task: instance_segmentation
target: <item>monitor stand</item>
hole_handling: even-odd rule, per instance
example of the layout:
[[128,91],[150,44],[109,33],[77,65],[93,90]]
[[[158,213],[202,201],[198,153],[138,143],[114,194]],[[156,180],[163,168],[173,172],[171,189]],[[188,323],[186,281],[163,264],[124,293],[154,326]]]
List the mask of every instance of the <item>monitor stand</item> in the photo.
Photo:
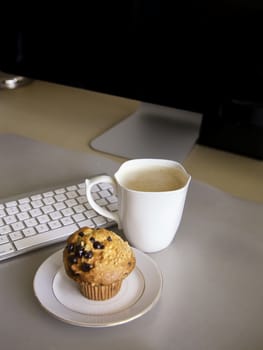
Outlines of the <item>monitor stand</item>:
[[202,118],[201,114],[147,103],[141,103],[139,109],[134,113],[96,138],[91,143],[91,147],[96,150],[130,159],[137,158],[164,158],[174,160],[181,162],[185,159],[191,150],[198,138]]

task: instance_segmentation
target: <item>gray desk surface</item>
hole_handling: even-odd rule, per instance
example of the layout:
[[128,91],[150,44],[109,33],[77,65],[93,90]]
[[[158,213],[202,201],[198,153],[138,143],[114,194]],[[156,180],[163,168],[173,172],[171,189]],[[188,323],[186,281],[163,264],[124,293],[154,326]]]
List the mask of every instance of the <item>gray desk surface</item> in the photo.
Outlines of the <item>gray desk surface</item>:
[[[37,251],[0,264],[0,311],[0,343],[3,350],[30,349],[64,349],[176,349],[184,350],[189,349],[225,349],[263,349],[263,334],[262,330],[263,318],[263,280],[262,276],[263,256],[263,204],[243,200],[193,179],[188,195],[182,222],[174,241],[168,249],[151,255],[158,264],[163,274],[164,284],[161,298],[156,306],[145,315],[129,323],[113,327],[97,329],[72,326],[55,319],[40,306],[34,295],[32,285],[34,276],[39,265],[51,254],[61,248],[61,244]],[[44,185],[57,181],[63,173],[67,174],[62,181],[92,174],[96,172],[107,172],[112,173],[119,164],[103,157],[65,150],[60,148],[11,135],[2,135],[0,139],[1,145],[1,167],[4,174],[0,181],[6,185],[12,183],[6,191],[10,192],[17,181],[26,188],[39,185],[36,179],[42,179]],[[25,156],[31,168],[26,177],[21,170],[21,163],[11,161]],[[60,155],[59,161],[54,163],[54,155]]]
[[[262,212],[263,194],[262,190],[263,162],[253,160],[195,145],[184,164],[193,177],[181,226],[172,245],[165,251],[151,255],[163,271],[164,285],[160,301],[151,311],[142,317],[127,324],[105,329],[94,329],[71,326],[52,317],[39,305],[33,293],[32,283],[36,270],[43,261],[63,245],[58,245],[40,250],[0,264],[0,348],[5,350],[28,349],[73,349],[77,348],[110,349],[178,349],[182,350],[203,349],[263,349],[262,320],[263,288],[262,271],[263,261]],[[1,197],[21,192],[81,178],[101,172],[113,173],[123,159],[96,152],[88,146],[90,141],[137,109],[139,102],[43,82],[36,81],[26,87],[11,91],[1,90],[0,117],[0,158],[1,163],[0,182]],[[5,132],[29,137],[25,138],[12,135],[4,136]],[[45,142],[35,143],[32,139]]]

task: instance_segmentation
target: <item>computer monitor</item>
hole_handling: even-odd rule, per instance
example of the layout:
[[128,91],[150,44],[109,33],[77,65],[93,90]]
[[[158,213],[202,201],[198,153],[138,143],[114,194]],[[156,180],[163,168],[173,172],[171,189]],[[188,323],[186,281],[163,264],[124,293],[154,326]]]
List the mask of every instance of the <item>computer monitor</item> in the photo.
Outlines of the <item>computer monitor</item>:
[[3,50],[0,56],[0,70],[33,78],[121,96],[151,103],[199,113],[203,115],[198,143],[263,160],[263,89],[263,60],[261,46],[263,31],[263,6],[260,1],[252,0],[204,1],[170,2],[158,0],[130,0],[95,4],[87,6],[84,16],[80,16],[79,24],[57,23],[55,27],[34,24],[30,31],[17,30],[12,32],[2,31],[0,35]]

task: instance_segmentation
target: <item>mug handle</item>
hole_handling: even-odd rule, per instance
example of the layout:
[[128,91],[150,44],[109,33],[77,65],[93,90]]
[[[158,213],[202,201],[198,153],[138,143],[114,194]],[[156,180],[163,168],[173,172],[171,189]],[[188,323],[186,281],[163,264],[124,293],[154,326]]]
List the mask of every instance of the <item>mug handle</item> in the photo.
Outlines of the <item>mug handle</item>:
[[105,208],[97,204],[93,198],[92,193],[91,191],[93,186],[100,183],[108,183],[113,186],[114,194],[117,194],[117,188],[115,180],[110,176],[106,175],[98,175],[100,176],[96,176],[91,179],[87,179],[85,180],[86,188],[86,195],[89,203],[94,210],[101,215],[117,222],[119,230],[121,228],[120,219],[119,215],[117,213],[111,212]]

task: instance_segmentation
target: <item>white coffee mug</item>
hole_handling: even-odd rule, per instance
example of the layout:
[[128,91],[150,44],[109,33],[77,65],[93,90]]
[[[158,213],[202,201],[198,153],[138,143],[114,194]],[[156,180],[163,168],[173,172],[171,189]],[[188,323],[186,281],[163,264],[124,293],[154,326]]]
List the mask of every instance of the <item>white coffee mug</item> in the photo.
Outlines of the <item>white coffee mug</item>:
[[[173,240],[180,224],[184,207],[186,196],[191,178],[182,165],[176,161],[161,159],[134,159],[123,163],[113,177],[106,175],[99,176],[86,180],[86,192],[88,200],[93,209],[103,216],[116,221],[120,229],[123,229],[124,235],[131,245],[145,252],[149,253],[159,251],[169,246]],[[94,200],[92,196],[92,187],[100,183],[108,183],[113,186],[114,191],[118,198],[118,212],[111,212],[104,207],[99,206]]]

